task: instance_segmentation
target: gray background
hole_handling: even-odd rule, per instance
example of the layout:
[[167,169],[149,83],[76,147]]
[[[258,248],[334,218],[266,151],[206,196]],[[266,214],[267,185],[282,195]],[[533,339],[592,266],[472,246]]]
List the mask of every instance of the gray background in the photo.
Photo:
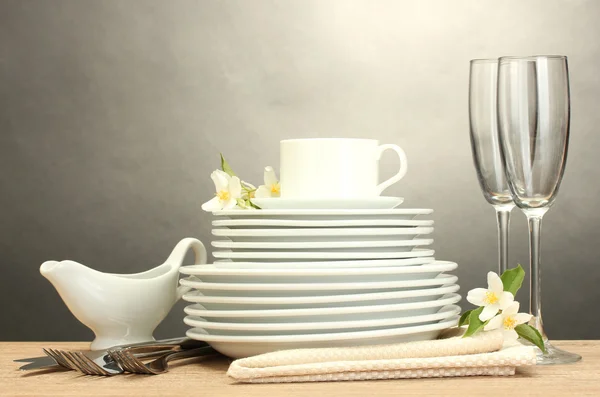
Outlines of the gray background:
[[[219,150],[246,180],[260,183],[264,165],[278,166],[278,141],[290,137],[369,137],[401,145],[409,156],[409,174],[385,194],[406,197],[405,207],[434,207],[436,257],[459,262],[458,274],[463,293],[485,283],[485,272],[496,269],[496,232],[494,211],[480,193],[470,154],[467,112],[468,61],[472,58],[551,53],[569,55],[572,93],[572,134],[567,168],[557,203],[544,219],[543,250],[544,318],[551,338],[600,338],[598,313],[600,273],[596,251],[599,242],[598,179],[600,64],[600,1],[331,1],[327,0],[249,1],[0,1],[0,298],[3,306],[0,340],[89,340],[92,334],[72,317],[51,285],[37,273],[44,259],[72,259],[106,272],[137,272],[160,264],[180,238],[191,235],[209,243],[211,217],[199,208],[214,193],[209,173],[218,166]],[[528,263],[527,232],[523,214],[513,211],[510,263]],[[156,336],[172,336],[184,333],[180,302],[157,331]],[[384,176],[397,167],[392,154],[383,158]],[[519,297],[527,308],[526,291]]]

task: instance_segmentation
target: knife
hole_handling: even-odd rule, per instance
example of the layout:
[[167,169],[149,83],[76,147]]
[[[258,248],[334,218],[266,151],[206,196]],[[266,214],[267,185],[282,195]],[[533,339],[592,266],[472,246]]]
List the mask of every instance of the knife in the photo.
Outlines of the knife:
[[41,356],[39,357],[35,357],[16,359],[12,361],[15,362],[23,362],[27,363],[36,362],[40,360],[47,359],[51,359],[50,357],[46,356]]
[[[71,370],[68,368],[66,368],[57,364],[52,358],[48,357],[39,357],[44,360],[34,361],[20,367],[19,369],[24,371],[27,370],[48,369],[61,370]],[[45,360],[46,358],[49,360]]]

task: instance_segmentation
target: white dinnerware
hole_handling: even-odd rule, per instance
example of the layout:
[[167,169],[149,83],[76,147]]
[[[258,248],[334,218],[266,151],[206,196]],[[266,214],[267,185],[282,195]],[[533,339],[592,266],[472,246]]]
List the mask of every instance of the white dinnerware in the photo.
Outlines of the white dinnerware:
[[258,268],[263,269],[329,269],[385,267],[393,267],[416,266],[435,262],[434,254],[434,250],[416,248],[412,252],[404,253],[412,257],[402,259],[344,260],[316,261],[290,261],[286,262],[268,261],[249,262],[245,261],[234,262],[228,259],[216,260],[212,263],[216,268],[225,269],[254,269]]
[[230,283],[253,282],[326,282],[375,281],[379,280],[394,281],[434,278],[442,273],[455,270],[458,266],[455,262],[437,261],[431,263],[418,266],[347,268],[307,268],[303,267],[295,268],[286,267],[282,268],[263,268],[259,264],[249,268],[225,268],[207,264],[207,265],[182,266],[179,271],[185,275],[195,276],[205,282],[226,282]]
[[433,243],[433,239],[388,240],[382,241],[337,241],[331,238],[331,241],[288,242],[235,242],[228,240],[220,240],[212,241],[211,244],[215,248],[228,249],[239,252],[245,250],[269,250],[286,252],[293,251],[311,252],[330,251],[350,252],[363,251],[372,251],[376,252],[381,251],[410,251],[415,247],[429,245]]
[[338,199],[340,198],[289,198],[281,197],[253,198],[251,202],[262,209],[349,209],[353,210],[358,209],[392,209],[401,204],[405,200],[401,197],[394,197],[380,196],[378,197],[352,198]]
[[235,296],[239,294],[244,295],[249,295],[251,290],[253,293],[262,292],[279,296],[290,296],[297,291],[303,291],[302,295],[311,294],[331,295],[345,291],[378,290],[399,290],[408,289],[408,292],[415,292],[423,291],[419,288],[455,283],[458,280],[456,276],[442,274],[434,278],[419,279],[413,280],[389,281],[319,282],[317,278],[312,282],[282,283],[260,283],[244,282],[242,283],[204,282],[193,276],[188,277],[180,280],[180,284],[194,289],[201,292],[206,295],[209,291],[220,295]]
[[456,293],[450,293],[438,298],[425,301],[415,301],[407,303],[372,305],[365,302],[358,302],[354,305],[333,307],[327,306],[321,307],[266,309],[262,308],[256,309],[226,309],[214,310],[208,309],[202,304],[195,304],[187,306],[184,310],[186,314],[206,318],[210,318],[214,321],[223,322],[245,322],[252,323],[275,322],[299,322],[322,321],[345,321],[390,318],[397,318],[436,313],[441,307],[458,303],[462,297]]
[[427,215],[432,213],[433,209],[414,209],[397,208],[393,209],[299,209],[295,210],[291,209],[281,210],[276,209],[246,210],[239,209],[223,210],[214,211],[212,215],[227,217],[233,219],[274,219],[297,220],[369,220],[411,220],[420,215]]
[[198,316],[186,316],[183,321],[188,325],[194,327],[200,327],[204,329],[211,329],[233,331],[237,331],[241,333],[258,332],[265,333],[282,332],[303,333],[303,331],[310,333],[317,331],[322,334],[328,330],[342,329],[347,332],[363,328],[394,327],[410,324],[420,324],[436,322],[458,315],[461,309],[456,305],[448,305],[440,309],[437,313],[432,314],[395,318],[390,318],[367,320],[343,321],[303,322],[261,323],[250,323],[220,322],[210,321]]
[[212,234],[219,237],[225,237],[234,242],[314,242],[331,240],[342,241],[351,241],[355,240],[368,241],[403,240],[414,239],[416,236],[430,234],[435,230],[430,227],[405,227],[401,228],[303,228],[239,229],[213,229]]
[[236,252],[228,251],[213,251],[212,255],[216,258],[230,259],[232,261],[241,261],[245,262],[249,259],[259,259],[264,262],[269,261],[275,261],[279,262],[290,261],[294,262],[300,260],[347,260],[352,259],[356,260],[365,259],[388,259],[411,258],[421,256],[423,251],[410,251],[411,247],[400,247],[393,251],[384,251],[382,248],[377,251],[365,249],[358,252],[346,251],[282,251],[240,251]]
[[184,293],[190,290],[189,286],[177,286],[178,270],[190,248],[194,251],[196,264],[206,264],[206,250],[201,242],[192,238],[186,238],[179,242],[164,263],[152,269],[140,273],[130,274],[116,274],[100,272],[70,260],[44,262],[40,268],[40,273],[52,283],[69,309],[78,320],[92,330],[96,337],[91,344],[91,350],[102,350],[113,346],[152,341],[154,330]]
[[[402,179],[407,171],[407,161],[405,153],[399,146],[391,144],[379,145],[378,141],[369,139],[333,138],[318,138],[314,139],[296,139],[284,140],[280,142],[280,174],[281,198],[334,198],[341,199],[371,197],[379,196],[383,190]],[[400,162],[400,169],[390,178],[379,184],[379,160],[384,150],[392,150],[398,155]]]
[[394,228],[409,227],[428,227],[434,224],[434,220],[414,220],[392,219],[348,219],[326,220],[301,220],[279,219],[268,219],[256,218],[254,219],[224,219],[212,221],[212,225],[216,227],[225,227],[231,229],[258,228],[275,228],[279,227],[286,228],[351,228],[396,227]]
[[393,304],[436,300],[445,295],[457,292],[460,287],[454,283],[457,278],[447,279],[448,283],[440,286],[410,290],[384,289],[369,289],[352,291],[334,290],[328,293],[306,293],[302,295],[289,294],[273,296],[262,294],[251,294],[255,291],[229,291],[224,297],[217,289],[217,294],[213,295],[205,293],[210,291],[194,291],[184,294],[183,299],[188,302],[195,303],[201,303],[205,308],[215,310],[249,310],[255,308],[272,310],[291,305],[295,308],[309,308],[355,306],[366,305],[372,306],[384,304]]
[[413,341],[435,339],[442,330],[455,326],[459,318],[455,316],[433,324],[375,330],[351,332],[340,332],[316,334],[268,335],[251,336],[226,334],[222,331],[194,328],[187,331],[186,334],[189,338],[205,341],[211,345],[214,349],[232,358],[240,358],[274,351],[301,348],[339,347],[359,346],[379,344],[401,343]]
[[[283,349],[394,343],[435,338],[441,330],[455,324],[460,308],[454,305],[460,301],[458,278],[447,273],[457,268],[457,263],[435,260],[433,250],[426,248],[433,243],[433,220],[413,218],[433,213],[432,209],[393,208],[402,202],[402,198],[341,193],[328,196],[324,189],[325,195],[294,196],[293,192],[289,196],[251,199],[260,209],[236,209],[215,211],[212,234],[218,238],[212,241],[214,263],[182,267],[179,272],[186,276],[180,280],[180,285],[191,290],[182,297],[192,304],[184,309],[188,317],[183,321],[194,329],[188,330],[187,336],[206,341],[226,355],[237,357]],[[282,177],[282,193],[286,185]]]

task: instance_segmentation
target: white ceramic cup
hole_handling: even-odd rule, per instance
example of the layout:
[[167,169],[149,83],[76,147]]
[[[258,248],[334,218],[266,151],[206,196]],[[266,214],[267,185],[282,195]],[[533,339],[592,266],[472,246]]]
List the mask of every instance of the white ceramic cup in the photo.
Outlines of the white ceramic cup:
[[[280,173],[281,197],[288,198],[337,198],[341,199],[378,197],[383,190],[402,179],[407,171],[407,159],[405,153],[399,146],[392,144],[379,145],[378,140],[366,139],[336,138],[317,138],[315,139],[298,139],[284,140],[280,142]],[[379,184],[379,160],[383,152],[389,149],[395,151],[400,159],[400,169],[394,176]]]

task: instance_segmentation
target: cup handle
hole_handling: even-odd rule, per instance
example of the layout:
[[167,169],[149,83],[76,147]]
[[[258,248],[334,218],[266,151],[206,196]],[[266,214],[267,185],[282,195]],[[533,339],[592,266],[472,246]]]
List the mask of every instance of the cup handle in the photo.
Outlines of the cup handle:
[[376,190],[379,195],[387,188],[393,184],[401,180],[405,175],[407,171],[407,158],[405,153],[402,148],[397,145],[393,144],[383,144],[378,147],[378,155],[377,159],[379,160],[384,151],[390,149],[396,152],[399,158],[400,162],[400,168],[398,172],[393,176],[385,181],[376,186]]

